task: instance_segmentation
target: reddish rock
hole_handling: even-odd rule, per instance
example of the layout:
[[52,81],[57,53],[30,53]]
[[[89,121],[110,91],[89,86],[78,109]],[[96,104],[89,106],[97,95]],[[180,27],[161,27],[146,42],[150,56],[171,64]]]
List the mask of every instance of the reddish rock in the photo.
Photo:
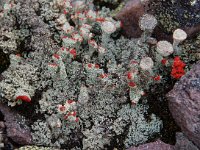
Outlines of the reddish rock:
[[189,141],[187,137],[182,133],[176,133],[176,143],[174,147],[174,150],[200,150],[190,141]]
[[0,104],[0,112],[3,114],[6,128],[7,136],[8,137],[13,141],[18,144],[23,145],[28,145],[32,144],[32,138],[31,134],[30,129],[24,122],[23,120],[24,120],[19,114],[6,105],[1,103]]
[[176,144],[174,145],[170,145],[163,142],[159,140],[158,140],[154,142],[148,143],[141,145],[140,145],[137,147],[132,147],[127,150],[199,150],[183,133],[179,132],[180,133],[176,133]]
[[140,0],[131,0],[129,1],[128,1],[124,8],[116,15],[116,18],[120,20],[122,23],[122,27],[123,31],[127,37],[132,37],[136,38],[140,37],[140,36],[142,32],[139,27],[139,26],[138,22],[140,17],[144,14],[145,8],[144,10],[144,5],[142,4]]
[[188,138],[190,140],[197,146],[200,148],[200,60],[198,63],[193,66],[193,68],[176,83],[172,91],[170,91],[167,95],[169,102],[169,108],[171,113],[177,124],[181,127],[182,131]]
[[159,140],[156,141],[151,143],[144,144],[137,147],[132,147],[127,150],[174,150],[172,145],[167,144]]

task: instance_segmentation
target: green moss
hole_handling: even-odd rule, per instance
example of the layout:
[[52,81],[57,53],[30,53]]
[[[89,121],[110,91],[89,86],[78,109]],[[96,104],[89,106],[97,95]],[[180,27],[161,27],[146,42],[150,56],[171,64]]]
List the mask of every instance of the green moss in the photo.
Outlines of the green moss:
[[111,15],[112,17],[116,16],[117,13],[125,6],[125,2],[121,2],[116,9],[112,11]]

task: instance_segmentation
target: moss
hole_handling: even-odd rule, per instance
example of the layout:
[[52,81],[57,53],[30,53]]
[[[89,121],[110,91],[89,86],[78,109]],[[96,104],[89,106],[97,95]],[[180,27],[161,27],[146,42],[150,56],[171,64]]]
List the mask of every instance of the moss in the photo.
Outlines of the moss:
[[112,11],[111,16],[114,16],[112,17],[116,16],[117,13],[125,6],[125,2],[121,2],[116,9]]
[[156,16],[159,21],[159,26],[163,28],[167,33],[171,33],[175,28],[190,27],[194,26],[200,23],[199,9],[200,1],[198,0],[194,3],[193,4],[191,0],[184,1],[184,2],[181,0],[167,0],[169,1],[163,0],[155,0],[151,2],[150,7],[150,11],[154,11]]

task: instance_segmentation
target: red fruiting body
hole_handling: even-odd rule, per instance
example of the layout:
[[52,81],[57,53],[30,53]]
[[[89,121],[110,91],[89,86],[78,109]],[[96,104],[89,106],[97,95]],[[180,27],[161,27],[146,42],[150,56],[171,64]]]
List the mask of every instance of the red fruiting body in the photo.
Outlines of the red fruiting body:
[[96,21],[99,22],[104,22],[105,20],[105,18],[96,18]]
[[140,95],[145,96],[148,94],[144,92]]
[[76,50],[75,49],[71,49],[70,51],[70,55],[71,53],[75,59],[76,56]]
[[129,63],[134,64],[138,64],[138,62],[134,60],[130,60],[132,61]]
[[68,37],[67,36],[63,36],[60,38],[64,39]]
[[90,62],[88,65],[88,68],[92,68],[92,64]]
[[185,67],[185,63],[182,61],[181,61],[179,56],[176,56],[174,59],[173,67],[179,67],[184,68]]
[[133,75],[133,73],[132,72],[128,72],[127,75],[127,77],[130,81],[132,79]]
[[95,64],[95,68],[99,69],[101,67],[97,64]]
[[66,107],[64,106],[62,106],[58,109],[60,109],[60,111],[65,111]]
[[108,77],[108,75],[104,73],[105,74],[101,74],[100,77],[100,78],[104,78]]
[[158,81],[162,78],[159,76],[160,75],[154,77],[155,82],[156,81]]
[[131,104],[132,106],[136,106],[135,100],[134,102],[132,99]]
[[79,120],[80,119],[76,117],[75,122],[78,122]]
[[172,77],[176,79],[178,79],[182,77],[185,73],[184,69],[179,68],[181,69],[173,68],[171,74]]
[[48,64],[53,67],[57,67],[58,65],[55,63],[51,63],[53,64]]
[[122,28],[123,27],[123,23],[121,21],[120,23],[120,27]]
[[53,54],[53,55],[56,59],[60,59],[60,56],[57,54]]
[[70,104],[74,102],[73,100],[67,100],[67,103]]
[[161,62],[164,66],[167,62],[167,59],[163,58],[161,61]]
[[178,56],[174,58],[174,61],[172,67],[171,76],[176,79],[178,79],[182,77],[185,73],[184,69],[185,65],[186,64],[182,61],[181,61],[179,56]]
[[68,118],[71,114],[71,112],[68,112],[68,114],[64,116],[64,119],[68,119]]
[[131,81],[131,82],[128,83],[129,87],[135,87],[137,85],[135,83]]
[[76,116],[77,112],[75,111],[71,113],[72,116]]
[[65,120],[68,119],[68,115],[65,115],[64,118]]
[[70,112],[68,112],[67,116],[71,116],[73,114]]
[[29,97],[25,95],[20,95],[16,97],[16,100],[21,100],[27,102],[31,102],[31,101],[30,97]]
[[65,10],[62,12],[66,15],[68,12]]
[[72,40],[76,41],[74,37],[71,37]]
[[16,56],[21,57],[21,54],[16,54]]

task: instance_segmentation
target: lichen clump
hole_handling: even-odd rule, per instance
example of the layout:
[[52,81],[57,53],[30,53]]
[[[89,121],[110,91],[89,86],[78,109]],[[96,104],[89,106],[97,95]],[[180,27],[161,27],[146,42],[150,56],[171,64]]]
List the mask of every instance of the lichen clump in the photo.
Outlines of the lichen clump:
[[[5,102],[15,108],[16,105],[24,105],[33,106],[35,109],[34,113],[41,117],[32,121],[31,127],[32,131],[33,143],[38,146],[50,146],[54,148],[69,149],[97,150],[113,148],[119,146],[126,148],[146,142],[159,132],[163,127],[162,122],[155,114],[148,114],[148,106],[145,95],[150,85],[162,82],[162,73],[158,70],[164,70],[163,75],[170,65],[169,54],[172,57],[173,50],[165,55],[160,50],[156,50],[156,44],[150,46],[147,42],[151,35],[145,36],[138,39],[128,39],[121,35],[120,30],[121,25],[120,21],[113,19],[109,14],[110,10],[106,8],[96,10],[92,0],[83,1],[75,0],[56,0],[48,1],[42,0],[30,1],[18,0],[13,2],[11,10],[3,18],[6,23],[6,19],[15,16],[17,21],[9,27],[4,24],[2,24],[4,30],[8,30],[12,33],[10,39],[17,43],[16,47],[11,48],[3,46],[5,53],[9,54],[11,64],[7,70],[2,73],[3,80],[0,83],[0,96],[4,98]],[[152,23],[150,28],[151,32],[157,24],[155,17],[148,14]],[[143,25],[147,25],[141,18]],[[149,118],[145,118],[147,113]],[[164,63],[163,64],[163,60],[168,60]],[[113,141],[116,145],[112,145]]]

